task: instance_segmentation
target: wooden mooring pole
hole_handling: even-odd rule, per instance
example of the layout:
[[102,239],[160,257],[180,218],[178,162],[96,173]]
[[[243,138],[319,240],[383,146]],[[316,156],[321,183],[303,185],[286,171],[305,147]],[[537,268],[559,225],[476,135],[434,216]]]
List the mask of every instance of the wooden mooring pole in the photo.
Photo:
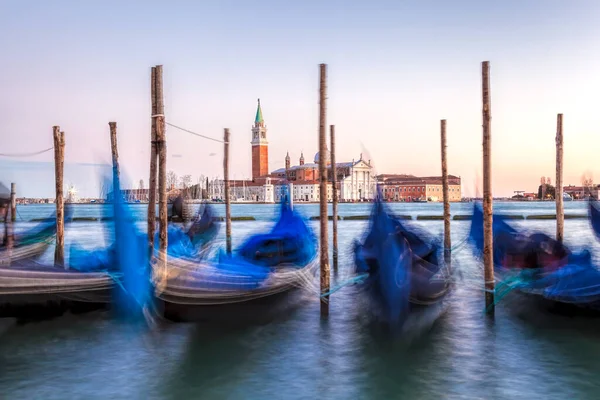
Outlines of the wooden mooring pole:
[[338,205],[337,182],[337,178],[335,148],[335,125],[330,125],[330,133],[331,161],[332,183],[332,215],[333,219],[332,224],[333,256],[333,267],[334,271],[338,271],[338,232],[337,228],[338,222]]
[[147,226],[149,253],[152,259],[154,252],[154,240],[156,221],[156,211],[157,171],[157,151],[156,120],[157,116],[156,105],[156,68],[152,66],[151,71],[151,145],[150,168],[147,219]]
[[16,221],[16,183],[11,183],[10,204],[11,223]]
[[450,217],[451,219],[450,210],[449,187],[448,181],[447,160],[446,127],[446,120],[441,120],[441,157],[442,179],[443,198],[444,232],[444,260],[446,265],[450,267],[451,257],[451,228]]
[[[9,255],[7,259],[9,266],[11,259],[12,255],[12,251],[14,244],[14,225],[16,214],[16,184],[11,182],[11,190],[9,200],[11,205],[6,210],[4,217],[4,232],[5,236],[4,241]],[[10,212],[10,218],[7,217]]]
[[111,147],[112,160],[113,172],[113,201],[117,200],[115,196],[120,195],[120,193],[117,193],[121,185],[117,185],[117,180],[120,180],[120,174],[118,160],[117,132],[116,122],[109,122],[110,131]]
[[489,60],[482,62],[482,99],[483,107],[482,111],[483,119],[483,188],[484,240],[483,256],[484,260],[485,298],[486,309],[490,314],[494,314],[494,296],[495,284],[493,258],[493,232],[492,228],[493,220],[493,203],[491,179],[491,114],[490,91]]
[[327,80],[327,64],[320,64],[319,112],[319,175],[320,223],[320,270],[321,308],[321,315],[326,317],[329,313],[329,296],[322,296],[330,291],[330,270],[328,252],[328,235],[327,172],[326,165],[327,159],[326,154],[327,150],[326,141],[326,110],[327,92],[326,88]]
[[225,209],[226,237],[226,250],[227,254],[231,254],[232,250],[231,233],[231,214],[230,193],[229,170],[229,147],[230,133],[228,128],[224,128],[224,156],[223,160],[224,182]]
[[166,160],[167,156],[165,124],[163,92],[163,70],[162,65],[157,65],[155,70],[156,80],[156,130],[158,161],[159,215],[159,250],[158,265],[159,269],[165,277],[167,270],[167,248],[168,244],[167,227],[168,223],[166,183],[167,169]]
[[56,197],[55,201],[56,207],[56,241],[54,263],[55,267],[64,267],[64,205],[63,182],[64,160],[64,149],[65,143],[64,132],[61,132],[59,126],[54,126],[53,129],[55,166],[55,185]]
[[564,217],[563,194],[563,114],[558,114],[557,117],[556,148],[556,183],[555,191],[556,213],[556,218],[557,222],[556,229],[556,240],[562,244],[564,237]]

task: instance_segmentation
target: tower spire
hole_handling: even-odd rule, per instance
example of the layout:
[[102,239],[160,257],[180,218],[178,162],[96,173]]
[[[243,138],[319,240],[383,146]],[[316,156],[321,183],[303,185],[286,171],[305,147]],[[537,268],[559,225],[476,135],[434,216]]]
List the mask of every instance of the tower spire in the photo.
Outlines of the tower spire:
[[261,108],[260,103],[260,99],[258,99],[257,112],[256,110],[255,124],[258,124],[263,122],[263,117]]

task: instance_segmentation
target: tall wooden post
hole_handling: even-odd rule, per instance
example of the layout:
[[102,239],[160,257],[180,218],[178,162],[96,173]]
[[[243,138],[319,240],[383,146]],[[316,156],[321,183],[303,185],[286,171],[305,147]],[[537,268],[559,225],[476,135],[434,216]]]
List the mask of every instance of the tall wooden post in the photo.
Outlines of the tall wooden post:
[[111,147],[112,160],[113,170],[113,201],[116,201],[116,196],[121,194],[116,191],[120,190],[120,185],[117,185],[116,179],[120,179],[120,174],[118,160],[117,132],[116,127],[116,122],[109,122],[110,131]]
[[333,266],[335,272],[338,268],[338,231],[337,227],[338,223],[338,212],[337,208],[338,204],[337,183],[336,157],[335,142],[335,125],[330,125],[331,166],[332,178],[332,215],[333,219],[332,223],[333,237],[332,236],[333,244]]
[[[7,261],[9,266],[11,259],[12,255],[12,251],[14,244],[14,224],[13,224],[16,219],[16,200],[15,196],[16,190],[16,184],[11,182],[11,189],[9,201],[10,201],[10,207],[6,209],[4,216],[4,225],[5,242],[8,253]],[[8,218],[8,214],[10,211],[10,218]]]
[[10,203],[10,207],[11,221],[14,222],[16,221],[16,183],[11,183]]
[[156,211],[157,171],[157,139],[156,120],[157,116],[156,103],[156,68],[152,66],[151,73],[151,105],[152,109],[151,114],[151,145],[150,170],[148,200],[147,229],[148,237],[149,253],[152,258],[154,252],[154,240],[156,221]]
[[493,258],[493,232],[492,228],[493,220],[493,204],[491,178],[491,114],[490,91],[489,62],[485,60],[482,64],[482,98],[483,108],[482,112],[483,118],[483,191],[484,237],[484,246],[483,253],[484,261],[485,297],[486,308],[492,315],[494,312],[494,296],[495,284]]
[[[326,88],[327,78],[327,64],[320,64],[319,114],[319,180],[320,184],[319,188],[320,208],[320,281],[321,295],[330,291],[330,270],[328,254],[328,230],[327,195],[327,174],[326,165],[327,159],[326,154],[327,150],[326,141],[326,108],[327,92]],[[321,315],[326,317],[329,313],[329,296],[325,296],[321,298]]]
[[448,180],[446,144],[446,120],[441,120],[441,157],[442,179],[443,198],[444,220],[444,257],[445,263],[449,266],[451,258],[451,234],[450,211],[449,188]]
[[563,195],[563,114],[557,114],[557,121],[556,144],[556,182],[555,193],[557,229],[556,236],[557,241],[562,243],[564,238],[564,218]]
[[54,147],[55,169],[55,183],[56,197],[55,201],[56,207],[56,241],[54,263],[56,267],[64,267],[64,206],[63,183],[64,159],[64,147],[65,145],[64,132],[61,132],[59,126],[53,126]]
[[167,172],[166,159],[167,155],[163,93],[163,70],[162,65],[157,65],[155,70],[156,80],[156,130],[158,161],[158,177],[159,199],[159,271],[166,275],[167,261],[167,248],[168,244],[167,227],[168,223],[167,206],[166,179]]
[[228,128],[224,128],[224,157],[223,161],[224,179],[225,212],[226,234],[226,250],[227,254],[231,254],[232,250],[231,235],[231,214],[230,193],[229,170],[229,147],[230,133]]

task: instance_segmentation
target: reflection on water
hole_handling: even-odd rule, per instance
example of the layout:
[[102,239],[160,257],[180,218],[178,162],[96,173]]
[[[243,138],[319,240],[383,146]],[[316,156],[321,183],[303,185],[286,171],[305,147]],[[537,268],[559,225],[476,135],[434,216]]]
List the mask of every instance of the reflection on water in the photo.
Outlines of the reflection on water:
[[[447,312],[426,332],[414,338],[395,338],[371,325],[365,317],[358,286],[347,287],[331,296],[331,317],[326,321],[320,320],[318,299],[311,293],[305,295],[299,307],[274,321],[246,326],[226,326],[179,324],[165,324],[152,331],[146,331],[112,320],[108,313],[101,312],[80,316],[67,316],[50,321],[9,328],[0,338],[0,397],[57,399],[76,398],[180,399],[185,398],[220,399],[447,399],[579,399],[596,398],[600,385],[600,343],[597,339],[597,321],[532,312],[522,305],[528,300],[510,295],[499,304],[494,321],[483,315],[482,273],[479,262],[473,258],[467,246],[454,254],[454,264],[460,268],[463,276]],[[352,271],[352,243],[365,229],[366,221],[340,221],[340,269],[337,280],[342,282]],[[600,249],[585,220],[566,220],[565,225],[566,241],[571,246],[591,246],[597,261]],[[100,223],[81,223],[68,227],[67,240],[101,235]],[[269,225],[267,221],[233,223],[234,246],[248,235]],[[514,221],[517,225],[554,234],[554,221]],[[469,222],[452,221],[453,242],[458,243],[466,236]],[[442,221],[414,222],[437,235],[442,231]],[[524,204],[516,204],[513,209],[522,209]],[[253,206],[259,214],[262,206]]]

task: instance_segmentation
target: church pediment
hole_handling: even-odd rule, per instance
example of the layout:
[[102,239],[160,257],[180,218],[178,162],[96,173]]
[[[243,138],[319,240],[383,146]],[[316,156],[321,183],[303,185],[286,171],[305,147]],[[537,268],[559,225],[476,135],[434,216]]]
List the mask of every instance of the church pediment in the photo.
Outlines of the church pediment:
[[372,167],[366,162],[361,160],[357,162],[356,162],[354,166],[354,168],[362,168],[369,169]]

